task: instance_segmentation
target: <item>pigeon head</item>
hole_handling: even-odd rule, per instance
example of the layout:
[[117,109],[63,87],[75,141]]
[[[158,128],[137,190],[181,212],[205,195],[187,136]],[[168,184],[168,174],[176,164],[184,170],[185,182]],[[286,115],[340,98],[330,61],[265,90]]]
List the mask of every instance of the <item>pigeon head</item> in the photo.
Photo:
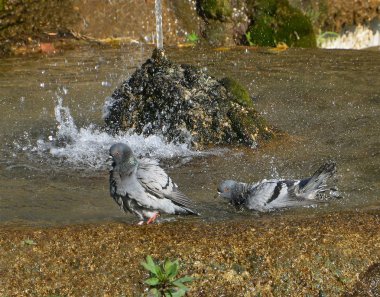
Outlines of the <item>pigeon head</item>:
[[119,170],[126,171],[128,172],[133,170],[137,164],[137,161],[133,154],[131,148],[127,145],[123,143],[116,143],[110,147],[109,153],[111,158],[113,162],[113,166],[119,168]]
[[222,182],[221,182],[218,187],[217,189],[220,197],[221,197],[229,201],[231,201],[234,190],[237,184],[237,182],[232,180],[226,180]]

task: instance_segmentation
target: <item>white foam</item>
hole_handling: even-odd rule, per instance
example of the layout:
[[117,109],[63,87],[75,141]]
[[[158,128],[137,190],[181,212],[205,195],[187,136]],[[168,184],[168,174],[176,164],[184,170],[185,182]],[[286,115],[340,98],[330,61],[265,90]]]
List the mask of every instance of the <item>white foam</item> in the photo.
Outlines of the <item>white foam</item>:
[[353,32],[348,32],[339,36],[335,37],[330,36],[330,37],[325,37],[321,36],[318,40],[318,45],[320,48],[333,49],[360,49],[372,47],[380,46],[380,33],[378,30],[375,32],[369,28],[364,26],[358,25]]
[[127,143],[133,150],[137,156],[147,156],[158,159],[171,158],[180,156],[185,157],[200,155],[201,153],[190,149],[190,143],[175,144],[165,142],[163,137],[158,135],[153,135],[145,137],[137,134],[132,131],[128,131],[114,136],[102,131],[94,125],[80,128],[77,127],[68,107],[63,106],[63,98],[57,94],[57,103],[55,107],[55,117],[58,125],[55,135],[49,135],[44,139],[39,139],[36,146],[32,148],[32,152],[37,152],[40,156],[57,158],[64,163],[75,168],[94,169],[105,168],[105,161],[108,156],[109,147],[113,144],[119,142]]

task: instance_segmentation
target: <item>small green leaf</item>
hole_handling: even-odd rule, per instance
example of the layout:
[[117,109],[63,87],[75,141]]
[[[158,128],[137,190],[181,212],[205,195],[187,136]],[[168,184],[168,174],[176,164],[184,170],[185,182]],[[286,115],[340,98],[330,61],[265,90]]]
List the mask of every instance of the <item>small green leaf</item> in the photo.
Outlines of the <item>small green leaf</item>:
[[149,291],[149,295],[147,296],[161,297],[161,293],[155,288],[154,288]]
[[190,289],[186,287],[182,282],[175,281],[173,282],[172,283],[172,284],[180,289],[185,290],[183,291],[187,291]]
[[141,264],[144,268],[152,273],[157,276],[159,273],[159,268],[154,262],[151,256],[148,255],[146,258],[146,262],[141,262]]
[[163,271],[159,265],[156,265],[156,273],[155,273],[157,277],[158,277],[161,282],[162,282],[166,281],[167,277],[165,273]]
[[169,295],[165,295],[165,296],[178,297],[184,296],[186,293],[186,291],[181,289],[179,289],[175,291],[171,291],[170,290]]
[[156,265],[154,261],[150,255],[149,254],[146,258],[146,263],[151,267],[155,267]]
[[142,262],[141,263],[141,264],[145,269],[149,271],[155,275],[156,275],[156,271],[155,267],[152,267],[147,264],[148,263]]
[[195,279],[194,278],[189,276],[185,276],[185,277],[180,278],[175,281],[178,282],[185,283],[187,282],[191,282]]
[[169,270],[172,265],[175,263],[171,261],[167,259],[166,259],[164,264],[164,268],[165,272]]
[[173,262],[167,260],[165,263],[164,267],[165,273],[169,279],[173,279],[178,273],[178,271],[179,265],[177,260]]
[[35,245],[38,244],[34,241],[30,239],[27,239],[22,241],[23,244],[31,245]]
[[195,43],[199,41],[199,38],[197,34],[193,32],[189,34],[186,37],[186,42],[191,43]]
[[155,286],[160,283],[159,279],[155,277],[152,277],[147,279],[143,282],[149,285],[150,286]]

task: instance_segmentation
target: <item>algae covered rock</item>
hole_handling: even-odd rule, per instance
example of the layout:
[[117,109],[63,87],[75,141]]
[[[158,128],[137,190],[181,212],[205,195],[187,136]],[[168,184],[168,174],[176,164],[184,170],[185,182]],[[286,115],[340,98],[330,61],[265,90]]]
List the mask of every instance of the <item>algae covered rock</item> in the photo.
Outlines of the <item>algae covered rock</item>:
[[227,0],[199,0],[197,3],[197,13],[203,18],[204,22],[201,26],[202,35],[205,41],[213,46],[232,46],[239,42],[249,26],[249,20],[245,13],[245,1],[241,0],[237,1]]
[[132,129],[137,133],[147,135],[155,134],[163,136],[167,141],[182,142],[190,142],[195,146],[200,146],[208,144],[220,144],[239,143],[251,146],[256,146],[260,140],[271,138],[274,134],[272,130],[254,109],[252,101],[246,90],[233,80],[224,79],[220,81],[208,75],[206,71],[189,65],[182,65],[174,64],[166,58],[162,51],[156,50],[151,58],[146,62],[108,98],[105,107],[104,119],[108,130],[112,133]]
[[277,43],[284,42],[289,46],[298,47],[316,47],[316,38],[314,33],[312,24],[308,17],[304,15],[300,10],[291,6],[287,0],[256,0],[254,1],[249,1],[249,8],[251,12],[251,17],[252,23],[247,32],[247,37],[249,43],[261,46],[276,46]]
[[231,5],[230,0],[199,0],[199,6],[201,10],[207,18],[221,20],[221,21],[229,17],[231,17],[232,13],[232,9]]

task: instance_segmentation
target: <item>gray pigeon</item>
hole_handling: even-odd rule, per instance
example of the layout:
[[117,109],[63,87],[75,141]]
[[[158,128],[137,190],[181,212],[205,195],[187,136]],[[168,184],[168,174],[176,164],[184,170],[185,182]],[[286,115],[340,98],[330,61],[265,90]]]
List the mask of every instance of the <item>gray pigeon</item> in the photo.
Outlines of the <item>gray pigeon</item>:
[[327,189],[326,182],[336,171],[336,166],[335,162],[329,161],[324,164],[309,178],[298,180],[287,180],[281,179],[263,180],[260,182],[252,184],[248,184],[231,180],[223,181],[218,187],[219,196],[227,200],[237,208],[244,208],[263,212],[281,208],[301,206],[315,204],[320,199],[329,195],[331,196],[340,197],[336,189]]
[[148,224],[154,222],[158,216],[160,212],[170,214],[199,214],[192,209],[193,206],[191,202],[183,193],[178,190],[177,186],[159,165],[157,161],[145,158],[137,160],[129,146],[122,143],[118,143],[111,146],[109,153],[112,160],[112,168],[110,171],[110,194],[123,211],[133,213],[138,216],[140,220],[139,224],[143,224],[146,219]]

